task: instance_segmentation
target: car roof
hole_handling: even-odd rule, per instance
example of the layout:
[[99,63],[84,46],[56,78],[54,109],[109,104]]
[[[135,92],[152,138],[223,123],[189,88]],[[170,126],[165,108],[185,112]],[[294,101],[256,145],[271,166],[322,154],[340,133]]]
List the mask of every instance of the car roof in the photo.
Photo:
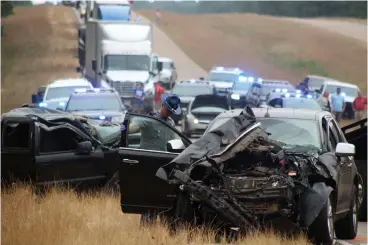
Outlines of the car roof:
[[288,81],[276,80],[264,79],[262,82],[262,86],[280,85],[283,86],[292,86],[292,84]]
[[325,81],[324,85],[332,85],[344,87],[357,88],[358,88],[358,86],[354,84],[348,83],[343,82],[334,80],[328,80],[330,81]]
[[165,57],[159,57],[158,60],[160,62],[173,62],[172,59]]
[[[322,117],[326,115],[330,115],[330,113],[326,111],[318,110],[303,109],[283,108],[274,108],[268,107],[270,108],[252,108],[252,110],[257,118],[265,118],[265,115],[268,111],[269,117],[270,118],[279,118],[298,119],[313,120],[317,121]],[[235,110],[230,110],[222,113],[217,117],[219,118],[226,118],[233,117],[239,115],[242,111],[244,109],[233,109]]]
[[235,67],[229,67],[215,66],[217,67],[212,67],[212,68],[209,73],[214,73],[212,72],[220,73],[233,74],[238,75],[245,72],[240,69]]
[[334,80],[334,79],[326,77],[315,75],[308,75],[305,77],[312,78],[320,79],[329,80]]
[[92,87],[91,83],[86,79],[82,78],[74,78],[69,79],[65,79],[53,81],[52,83],[47,86],[51,88],[60,87],[79,86],[90,86]]

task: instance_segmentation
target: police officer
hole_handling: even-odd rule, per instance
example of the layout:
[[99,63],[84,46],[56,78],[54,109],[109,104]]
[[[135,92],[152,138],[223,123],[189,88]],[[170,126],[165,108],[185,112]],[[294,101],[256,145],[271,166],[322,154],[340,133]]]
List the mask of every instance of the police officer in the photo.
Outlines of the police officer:
[[[129,134],[141,131],[141,139],[140,148],[145,149],[155,150],[166,151],[166,146],[167,142],[178,137],[174,132],[165,126],[158,123],[156,123],[152,120],[144,118],[140,118],[139,120],[134,120],[129,126]],[[170,116],[171,114],[180,115],[181,113],[180,102],[180,98],[176,95],[168,95],[163,94],[161,97],[162,104],[160,110],[149,113],[148,115],[158,118],[164,121],[173,127],[175,127],[175,122]],[[141,215],[141,224],[153,223],[157,216],[155,212],[150,213],[146,213]]]

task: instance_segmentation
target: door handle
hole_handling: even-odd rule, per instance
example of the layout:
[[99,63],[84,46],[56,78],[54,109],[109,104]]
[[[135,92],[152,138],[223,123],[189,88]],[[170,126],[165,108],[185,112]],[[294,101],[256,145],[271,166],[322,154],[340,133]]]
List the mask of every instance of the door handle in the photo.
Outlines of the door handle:
[[138,164],[140,162],[137,160],[123,159],[123,163],[126,163],[130,165]]

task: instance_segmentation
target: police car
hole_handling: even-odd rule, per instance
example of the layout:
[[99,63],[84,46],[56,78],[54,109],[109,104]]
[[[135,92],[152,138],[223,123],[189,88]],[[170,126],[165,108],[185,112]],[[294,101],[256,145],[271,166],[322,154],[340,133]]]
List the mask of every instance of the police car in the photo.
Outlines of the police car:
[[276,93],[274,94],[270,94],[269,99],[268,97],[267,105],[268,107],[281,108],[303,109],[318,110],[323,110],[318,103],[314,100],[312,95],[308,94],[309,95],[304,95],[300,92],[302,91],[297,90],[296,93],[289,93],[287,92],[281,95]]
[[42,102],[40,102],[38,106],[47,108],[52,109],[64,108],[68,100],[70,95],[77,89],[92,89],[93,87],[91,83],[87,80],[83,78],[76,78],[72,79],[57,80],[53,82],[47,86],[44,94]]
[[231,89],[234,83],[240,81],[247,81],[251,82],[255,81],[256,78],[249,76],[244,75],[245,73],[241,69],[237,68],[214,67],[213,67],[209,73],[208,74],[205,80],[210,82],[210,85],[213,85],[216,89],[218,95],[227,95],[228,93]]
[[65,110],[66,111],[76,115],[80,115],[85,116],[91,119],[99,120],[120,122],[123,121],[126,110],[125,106],[123,105],[119,95],[114,89],[100,89],[97,88],[93,89],[79,89],[74,92],[70,97],[66,105]]

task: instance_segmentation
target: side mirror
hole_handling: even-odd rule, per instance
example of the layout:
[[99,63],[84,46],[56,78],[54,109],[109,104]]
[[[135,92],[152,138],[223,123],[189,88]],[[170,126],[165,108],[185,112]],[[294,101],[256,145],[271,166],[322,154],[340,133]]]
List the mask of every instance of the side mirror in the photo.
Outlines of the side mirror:
[[88,155],[93,151],[93,147],[91,142],[89,141],[82,141],[84,142],[80,142],[77,146],[76,151],[76,155]]
[[355,145],[347,143],[338,143],[336,147],[335,155],[338,157],[348,156],[352,156],[355,155]]
[[96,73],[97,67],[97,60],[95,59],[93,60],[92,61],[92,67],[93,71],[95,71]]
[[171,140],[167,142],[167,149],[169,152],[178,153],[182,152],[185,148],[185,146],[181,139],[173,139],[175,140]]
[[200,77],[199,80],[204,80],[204,77]]
[[36,94],[32,94],[32,102],[33,104],[37,104],[38,102],[38,96]]
[[79,72],[83,72],[82,71],[81,67],[76,67],[76,72],[81,73]]

